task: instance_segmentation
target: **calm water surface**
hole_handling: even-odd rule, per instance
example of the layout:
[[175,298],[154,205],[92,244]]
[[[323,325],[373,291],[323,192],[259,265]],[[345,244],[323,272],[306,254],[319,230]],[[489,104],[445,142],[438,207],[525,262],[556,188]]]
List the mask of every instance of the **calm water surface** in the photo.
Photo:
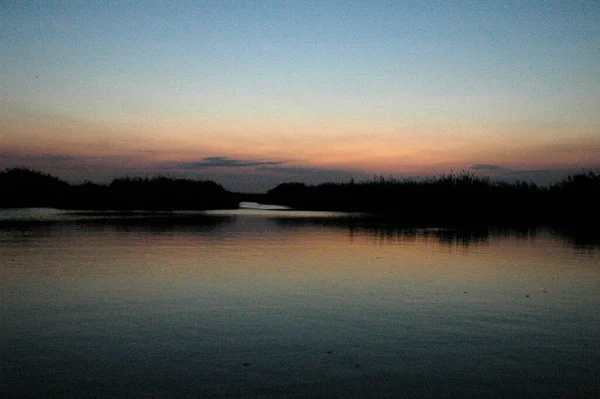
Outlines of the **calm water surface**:
[[456,397],[534,397],[595,396],[600,388],[600,245],[548,229],[525,230],[457,231],[430,229],[401,230],[339,220],[339,214],[244,210],[170,215],[75,213],[46,210],[0,210],[1,396],[158,397]]

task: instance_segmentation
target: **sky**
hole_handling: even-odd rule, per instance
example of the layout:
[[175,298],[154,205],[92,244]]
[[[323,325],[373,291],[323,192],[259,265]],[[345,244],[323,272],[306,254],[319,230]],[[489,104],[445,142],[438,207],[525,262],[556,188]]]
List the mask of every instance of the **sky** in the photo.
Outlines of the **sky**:
[[582,170],[600,170],[600,1],[326,1],[14,1],[0,1],[0,170],[23,165],[74,182],[107,182],[116,177],[159,175],[213,180],[234,191],[263,192],[285,181],[312,183],[368,180],[378,176],[401,178],[467,172],[510,181],[518,179],[547,184]]

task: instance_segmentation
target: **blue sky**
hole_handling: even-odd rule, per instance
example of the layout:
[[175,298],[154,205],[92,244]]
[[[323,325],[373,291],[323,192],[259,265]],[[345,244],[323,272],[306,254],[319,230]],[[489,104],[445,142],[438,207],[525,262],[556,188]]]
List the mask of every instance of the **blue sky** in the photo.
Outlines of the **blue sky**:
[[[526,178],[549,181],[570,171],[600,167],[600,4],[596,1],[458,1],[448,2],[396,1],[268,1],[12,2],[0,4],[0,82],[2,121],[0,128],[0,167],[27,165],[72,180],[104,180],[130,174],[161,174],[215,179],[230,188],[259,192],[280,181],[299,180],[313,182],[383,174],[397,176],[429,175],[461,170],[485,171],[475,165],[494,165],[485,172],[505,179]],[[234,162],[209,163],[210,159],[226,159]]]

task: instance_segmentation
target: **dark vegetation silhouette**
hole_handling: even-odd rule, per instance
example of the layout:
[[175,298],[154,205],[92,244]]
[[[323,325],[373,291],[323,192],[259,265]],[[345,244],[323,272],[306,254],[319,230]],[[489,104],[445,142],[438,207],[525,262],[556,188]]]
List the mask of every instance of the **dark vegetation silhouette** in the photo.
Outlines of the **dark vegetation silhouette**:
[[150,178],[119,178],[106,185],[88,182],[76,185],[67,183],[47,174],[25,168],[13,168],[0,172],[0,207],[52,207],[62,209],[117,210],[180,210],[235,209],[241,201],[286,205],[295,209],[361,212],[370,214],[374,220],[414,226],[477,225],[525,225],[542,224],[559,225],[565,228],[577,228],[581,226],[596,226],[600,219],[600,175],[593,172],[577,174],[549,187],[523,182],[510,183],[493,181],[467,173],[444,175],[421,180],[409,179],[399,180],[381,177],[371,181],[309,185],[294,182],[281,184],[264,194],[231,193],[215,182],[162,177]]
[[62,209],[121,210],[200,210],[220,208],[237,208],[238,202],[237,196],[216,183],[211,181],[198,181],[187,179],[176,179],[164,177],[148,178],[121,178],[113,180],[110,184],[104,185],[87,182],[77,185],[71,185],[47,174],[24,168],[14,168],[0,172],[0,207],[50,207]]
[[385,220],[408,225],[436,226],[447,225],[506,225],[557,224],[576,227],[600,222],[600,175],[589,172],[571,176],[563,181],[549,187],[541,187],[535,184],[520,181],[515,183],[497,182],[467,173],[448,175],[420,180],[409,179],[401,180],[380,178],[369,182],[333,184],[329,183],[313,186],[297,183],[284,183],[267,192],[264,201],[302,209],[366,212]]

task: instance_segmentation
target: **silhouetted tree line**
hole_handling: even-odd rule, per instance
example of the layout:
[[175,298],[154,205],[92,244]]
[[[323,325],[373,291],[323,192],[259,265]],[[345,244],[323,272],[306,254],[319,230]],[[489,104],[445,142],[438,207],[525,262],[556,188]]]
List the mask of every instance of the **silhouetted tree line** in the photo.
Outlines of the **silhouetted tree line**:
[[52,207],[62,209],[145,210],[197,210],[221,208],[237,208],[238,200],[235,194],[229,192],[215,182],[162,177],[150,178],[119,178],[106,185],[87,182],[76,185],[71,185],[50,175],[24,168],[14,168],[0,172],[0,207]]
[[391,220],[409,225],[511,224],[537,224],[544,223],[577,226],[600,222],[600,175],[589,172],[576,175],[549,187],[541,187],[535,184],[520,181],[515,183],[495,182],[470,174],[449,175],[421,180],[408,179],[402,180],[380,178],[367,182],[334,184],[330,183],[313,186],[300,183],[284,183],[267,192],[265,201],[301,209],[366,212],[375,214],[387,221]]
[[0,207],[52,207],[66,209],[164,210],[185,209],[234,209],[241,200],[283,205],[302,210],[352,211],[370,213],[375,217],[408,225],[504,225],[556,224],[576,227],[581,225],[596,226],[600,219],[600,175],[593,172],[577,174],[549,187],[543,187],[527,182],[496,182],[467,173],[447,175],[422,180],[408,179],[401,180],[380,178],[371,181],[309,185],[302,183],[283,183],[263,194],[246,194],[229,192],[215,182],[162,177],[150,178],[121,178],[104,185],[87,182],[76,185],[69,184],[50,175],[23,168],[14,168],[0,172]]

